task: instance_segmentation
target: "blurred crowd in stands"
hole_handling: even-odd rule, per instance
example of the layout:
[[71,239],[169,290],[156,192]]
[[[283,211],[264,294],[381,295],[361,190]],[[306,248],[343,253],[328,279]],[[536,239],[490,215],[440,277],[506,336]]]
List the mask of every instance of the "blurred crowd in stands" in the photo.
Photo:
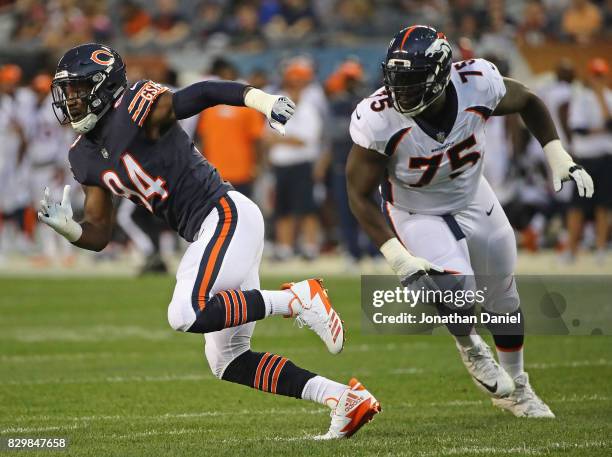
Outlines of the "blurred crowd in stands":
[[201,49],[211,45],[230,46],[247,50],[259,50],[269,47],[283,47],[297,43],[319,45],[356,42],[375,37],[388,37],[390,31],[400,29],[408,23],[420,23],[433,25],[444,30],[451,40],[461,37],[477,41],[495,35],[510,37],[533,44],[541,43],[551,39],[584,43],[612,32],[612,1],[606,0],[265,0],[0,0],[0,47],[7,45],[43,46],[59,51],[78,42],[102,42],[118,44],[132,51],[190,47]]
[[[388,38],[409,23],[426,23],[439,26],[458,43],[456,61],[476,55],[494,61],[502,73],[513,75],[504,53],[492,54],[467,42],[493,42],[502,49],[504,40],[535,45],[554,40],[584,46],[592,40],[611,40],[612,1],[564,0],[519,1],[485,0],[342,0],[176,1],[0,0],[0,46],[25,44],[44,48],[53,59],[67,48],[87,40],[113,44],[127,55],[148,55],[160,48],[207,46],[211,40],[255,52],[293,43],[341,44],[377,36]],[[358,101],[380,87],[380,74],[367,74],[364,63],[352,55],[336,63],[330,74],[320,75],[316,60],[298,50],[275,66],[242,74],[229,53],[218,52],[199,79],[213,78],[241,80],[274,93],[285,93],[299,106],[284,138],[273,133],[260,115],[246,108],[218,106],[182,123],[206,158],[240,191],[257,201],[268,220],[269,256],[280,262],[299,256],[311,260],[326,252],[343,253],[349,266],[378,253],[361,232],[348,207],[344,169],[351,142],[348,132],[350,116]],[[529,135],[517,116],[489,119],[484,170],[515,228],[519,246],[530,251],[556,247],[565,261],[572,261],[581,248],[595,249],[598,261],[604,261],[609,238],[612,201],[612,101],[608,54],[581,66],[564,58],[546,78],[534,80],[533,89],[539,93],[552,113],[565,145],[594,176],[597,198],[579,202],[570,183],[558,195],[553,192],[541,148]],[[33,264],[74,263],[74,248],[46,227],[36,224],[35,210],[46,185],[57,198],[64,184],[73,184],[73,203],[77,212],[84,198],[67,165],[67,151],[75,137],[70,128],[61,127],[54,118],[49,91],[51,65],[42,64],[29,75],[12,62],[3,61],[0,57],[0,263],[15,254],[31,256]],[[182,245],[145,210],[125,201],[118,204],[115,243],[96,258],[115,255],[132,246],[145,258],[144,271],[165,271],[164,256]],[[128,58],[128,79],[153,78],[172,87],[186,80],[171,67]],[[386,46],[382,42],[377,59],[381,59]]]

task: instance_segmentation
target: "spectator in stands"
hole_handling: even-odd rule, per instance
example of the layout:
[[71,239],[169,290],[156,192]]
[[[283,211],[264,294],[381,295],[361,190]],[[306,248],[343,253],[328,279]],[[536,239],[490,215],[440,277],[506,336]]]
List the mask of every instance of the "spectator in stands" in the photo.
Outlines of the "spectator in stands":
[[132,0],[122,2],[120,15],[121,19],[121,27],[123,35],[129,40],[130,46],[135,47],[143,46],[150,42],[153,38],[152,21],[150,14],[139,4]]
[[260,51],[264,49],[265,41],[259,22],[259,17],[257,7],[253,4],[244,2],[238,5],[231,20],[229,22],[229,30],[232,44],[243,49],[251,51]]
[[162,47],[173,46],[182,43],[186,38],[190,32],[190,28],[186,20],[180,12],[176,0],[157,0],[157,14],[154,16],[152,24],[156,42]]
[[319,223],[314,195],[313,168],[321,152],[321,140],[323,129],[323,120],[313,97],[303,97],[304,91],[314,77],[314,70],[305,59],[299,59],[288,64],[284,70],[281,91],[297,103],[297,108],[292,120],[286,125],[286,136],[270,135],[265,138],[270,148],[269,157],[276,180],[275,188],[276,250],[275,257],[279,260],[286,260],[293,256],[297,235],[302,235],[301,252],[306,259],[313,259],[318,255],[319,245]]
[[602,25],[602,16],[597,6],[588,0],[573,0],[571,5],[564,14],[562,22],[562,26],[564,33],[574,40],[579,43],[589,43],[600,30]]
[[106,2],[89,2],[85,11],[89,19],[92,31],[94,42],[110,42],[113,30],[113,25],[111,20],[107,13],[107,9]]
[[279,45],[285,45],[288,43],[298,43],[302,44],[316,37],[316,29],[318,22],[315,12],[310,2],[306,0],[281,0],[277,1],[265,1],[260,9],[261,17],[261,22],[264,26],[266,36],[271,43]]
[[603,19],[603,30],[606,35],[605,38],[610,39],[612,36],[612,0],[605,0],[602,13]]
[[543,43],[547,37],[547,28],[548,20],[545,8],[541,2],[536,0],[526,2],[524,9],[522,21],[517,30],[518,38],[531,45],[539,45]]
[[89,17],[86,10],[93,1],[63,0],[57,2],[53,2],[48,5],[49,19],[45,25],[43,33],[45,45],[52,49],[58,50],[72,47],[81,43],[85,43],[93,41],[93,28]]
[[[265,124],[265,118],[259,113],[249,108],[223,105],[219,105],[202,111],[198,123],[197,134],[203,155],[217,168],[224,179],[232,183],[236,190],[249,197],[252,196],[254,180],[257,176],[260,141],[263,135]],[[238,79],[238,72],[232,64],[222,59],[216,59],[211,74],[222,79],[234,80]]]
[[588,77],[582,90],[573,97],[570,106],[569,122],[573,135],[573,152],[593,178],[596,191],[592,199],[575,199],[568,214],[569,245],[568,260],[573,260],[577,254],[584,219],[592,213],[595,220],[597,258],[600,263],[604,261],[608,238],[610,209],[612,205],[612,143],[612,92],[607,85],[609,66],[604,59],[599,58],[589,61]]
[[44,4],[41,2],[26,2],[20,1],[13,6],[14,10],[14,22],[12,38],[16,41],[33,43],[38,42],[43,34],[45,25],[48,19],[48,14]]
[[374,6],[370,0],[339,0],[335,6],[335,16],[331,32],[335,40],[340,40],[346,42],[354,41],[358,36],[363,34],[371,36],[377,32]]
[[205,40],[213,35],[226,32],[223,1],[221,0],[208,0],[200,3],[198,10],[198,15],[194,23],[195,33],[199,36],[200,40]]

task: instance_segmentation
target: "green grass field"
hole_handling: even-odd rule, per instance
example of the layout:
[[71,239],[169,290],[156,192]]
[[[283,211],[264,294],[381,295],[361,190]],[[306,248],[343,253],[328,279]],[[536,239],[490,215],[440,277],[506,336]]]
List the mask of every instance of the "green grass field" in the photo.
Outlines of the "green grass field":
[[[315,442],[310,437],[325,432],[329,424],[328,410],[318,405],[259,392],[213,379],[203,355],[203,338],[199,335],[175,333],[166,322],[166,308],[173,286],[172,278],[124,279],[0,280],[0,437],[33,436],[70,438],[69,450],[59,455],[90,456],[158,456],[387,455],[392,456],[533,455],[612,456],[612,339],[608,337],[529,337],[526,351],[527,365],[534,386],[557,414],[557,419],[544,421],[517,419],[492,407],[488,399],[475,388],[466,373],[449,336],[376,336],[360,335],[359,282],[354,279],[330,279],[325,282],[348,329],[346,348],[340,356],[331,356],[313,333],[296,328],[291,320],[276,318],[258,323],[252,349],[273,351],[287,356],[299,365],[344,382],[356,375],[381,401],[384,411],[352,439],[335,442]],[[284,278],[266,278],[263,285],[274,289]],[[26,451],[15,455],[34,455]]]

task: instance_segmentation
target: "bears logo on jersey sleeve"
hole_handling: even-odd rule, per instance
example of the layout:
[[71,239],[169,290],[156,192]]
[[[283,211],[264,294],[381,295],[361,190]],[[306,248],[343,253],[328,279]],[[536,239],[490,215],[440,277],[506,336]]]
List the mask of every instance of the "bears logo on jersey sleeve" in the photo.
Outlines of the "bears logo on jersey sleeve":
[[458,89],[467,100],[468,104],[481,109],[481,114],[486,117],[490,116],[504,96],[506,92],[506,88],[502,76],[494,64],[484,59],[471,59],[453,63],[452,79]]
[[396,131],[404,127],[404,124],[412,122],[405,117],[396,112],[393,108],[391,97],[383,86],[372,95],[362,100],[353,111],[349,128],[352,142],[364,148],[374,150],[385,155],[389,155],[386,148],[390,138]]
[[156,99],[163,93],[169,90],[169,88],[153,81],[140,81],[133,86],[130,90],[136,91],[128,107],[128,112],[132,121],[141,128],[143,126]]

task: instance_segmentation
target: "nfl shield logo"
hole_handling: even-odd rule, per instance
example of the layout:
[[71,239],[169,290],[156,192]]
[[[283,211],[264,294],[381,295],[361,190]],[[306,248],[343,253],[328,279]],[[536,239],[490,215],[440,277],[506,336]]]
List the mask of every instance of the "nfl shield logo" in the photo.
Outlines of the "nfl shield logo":
[[439,143],[443,143],[446,137],[445,133],[443,132],[438,132],[436,136],[437,140]]
[[109,154],[106,148],[103,147],[100,151],[104,159],[108,159],[109,158]]

